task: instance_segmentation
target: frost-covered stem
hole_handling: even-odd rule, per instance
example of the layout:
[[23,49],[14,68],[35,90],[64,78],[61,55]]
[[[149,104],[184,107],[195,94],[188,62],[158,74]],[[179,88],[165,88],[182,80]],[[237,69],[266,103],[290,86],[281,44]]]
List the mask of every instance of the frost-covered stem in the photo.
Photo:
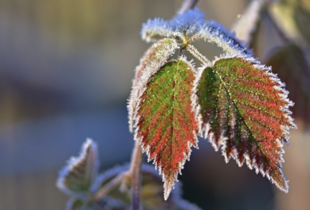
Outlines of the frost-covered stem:
[[189,9],[190,9],[194,8],[196,4],[197,4],[199,0],[184,0],[184,1],[180,9],[179,8],[178,14],[182,14],[183,13]]
[[131,174],[131,204],[132,210],[140,210],[140,197],[141,177],[141,170],[142,154],[142,150],[138,140],[135,141],[135,146],[133,152],[131,161],[131,165],[129,173]]
[[232,27],[232,31],[236,32],[236,37],[244,42],[244,44],[249,45],[253,36],[252,37],[252,33],[256,30],[257,24],[258,21],[260,17],[260,13],[262,9],[265,4],[264,0],[252,0],[252,1],[248,6],[245,11],[241,16],[234,24]]
[[128,172],[123,172],[125,173],[122,173],[117,176],[106,184],[100,189],[98,191],[94,196],[93,199],[94,201],[98,201],[103,197],[106,195],[112,190],[119,184],[123,181],[124,177],[124,176],[128,176]]
[[186,49],[195,57],[198,59],[205,65],[211,66],[211,64],[212,64],[210,60],[209,60],[198,51],[194,46],[189,44],[190,45],[187,45]]

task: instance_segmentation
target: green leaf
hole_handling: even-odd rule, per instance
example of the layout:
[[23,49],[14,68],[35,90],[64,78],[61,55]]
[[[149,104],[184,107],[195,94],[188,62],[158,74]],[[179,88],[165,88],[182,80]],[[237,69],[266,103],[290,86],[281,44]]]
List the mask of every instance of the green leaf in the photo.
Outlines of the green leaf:
[[141,142],[142,147],[148,156],[149,160],[154,159],[155,164],[163,175],[164,185],[164,197],[167,199],[177,179],[177,175],[183,167],[185,160],[189,158],[191,151],[190,146],[197,147],[197,138],[195,133],[198,131],[198,123],[194,112],[192,108],[192,104],[194,99],[194,95],[192,91],[195,75],[194,68],[184,59],[167,63],[157,72],[150,78],[145,91],[140,95],[139,99],[140,103],[138,104],[136,116],[137,121],[136,126],[136,132],[135,139]]
[[133,117],[137,102],[137,98],[145,86],[149,77],[156,72],[159,68],[163,66],[174,53],[178,46],[176,40],[168,38],[159,41],[153,44],[147,51],[140,61],[140,64],[136,68],[135,73],[135,77],[133,81],[133,85],[129,100],[128,106],[129,116],[129,128],[132,133],[133,130],[133,125],[134,121]]
[[201,118],[203,122],[203,129],[206,135],[212,143],[216,150],[222,145],[222,152],[227,163],[231,157],[235,159],[240,167],[245,160],[250,169],[255,169],[256,173],[260,172],[284,191],[288,192],[288,185],[282,171],[282,163],[283,143],[288,143],[288,129],[296,127],[287,108],[293,104],[287,98],[287,91],[283,90],[283,85],[275,75],[271,73],[269,69],[264,66],[260,65],[258,61],[241,57],[227,57],[216,60],[212,67],[203,68],[199,73],[196,90]]
[[64,192],[70,196],[86,198],[88,195],[91,186],[96,178],[98,172],[99,164],[97,146],[91,139],[87,139],[82,148],[80,155],[72,158],[68,161],[68,165],[64,167],[62,171],[60,172],[59,177],[57,183],[57,187]]
[[294,117],[303,121],[305,124],[310,125],[310,66],[303,51],[295,44],[291,43],[273,52],[268,61],[267,60],[267,65],[272,66],[273,72],[277,74],[282,81],[286,83],[287,88],[290,93],[290,97],[296,104],[292,109]]

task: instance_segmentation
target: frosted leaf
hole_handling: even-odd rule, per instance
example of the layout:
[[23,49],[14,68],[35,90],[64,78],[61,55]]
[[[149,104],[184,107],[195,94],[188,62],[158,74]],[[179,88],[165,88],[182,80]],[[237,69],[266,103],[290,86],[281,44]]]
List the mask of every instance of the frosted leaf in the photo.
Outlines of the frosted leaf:
[[234,34],[230,31],[220,24],[214,21],[205,21],[198,32],[192,37],[189,40],[190,42],[199,39],[203,39],[208,42],[216,44],[219,47],[223,49],[226,53],[234,55],[244,55],[251,56],[252,52],[243,44],[243,42],[236,38]]
[[132,133],[133,129],[133,125],[134,121],[133,117],[136,105],[138,100],[138,96],[145,87],[150,77],[162,66],[167,62],[174,53],[178,46],[175,40],[169,38],[165,38],[153,44],[146,52],[140,61],[140,64],[136,68],[135,73],[135,77],[133,81],[132,90],[128,101],[129,125],[129,129]]
[[149,81],[144,92],[139,97],[139,102],[136,113],[136,131],[135,140],[140,141],[143,149],[147,154],[149,161],[153,159],[156,168],[163,174],[164,186],[164,198],[167,199],[174,186],[174,183],[177,179],[177,175],[181,170],[185,162],[189,157],[191,152],[191,146],[197,147],[198,141],[196,135],[198,131],[198,124],[195,113],[192,107],[194,95],[192,91],[195,77],[195,72],[191,64],[187,62],[184,58],[179,59],[181,60],[169,62],[153,75]]
[[57,183],[57,187],[65,193],[71,196],[80,197],[84,198],[89,192],[91,186],[97,175],[99,166],[98,154],[97,149],[97,145],[91,139],[87,139],[85,143],[83,144],[80,155],[77,157],[73,157],[68,161],[67,165],[60,171],[59,176]]
[[236,160],[240,167],[245,161],[250,169],[255,169],[256,173],[261,172],[263,176],[266,176],[283,191],[288,191],[288,185],[286,180],[282,171],[283,153],[283,143],[288,143],[288,130],[296,127],[290,115],[292,113],[287,109],[294,104],[287,97],[288,92],[284,88],[284,84],[266,67],[260,64],[257,60],[239,56],[227,56],[215,60],[212,66],[200,69],[196,82],[196,92],[199,104],[198,108],[203,122],[202,128],[210,127],[206,131],[206,135],[209,139],[216,150],[222,145],[222,152],[227,163],[231,157]]
[[143,24],[141,33],[142,39],[147,41],[151,41],[159,37],[171,37],[179,39],[184,40],[184,31],[187,36],[191,36],[197,32],[200,28],[204,21],[204,14],[197,8],[194,9],[187,11],[181,14],[176,15],[172,20],[166,21],[162,19],[156,18],[153,20],[148,20],[147,23]]
[[174,17],[172,20],[166,21],[162,19],[157,18],[153,20],[149,20],[143,25],[141,33],[143,39],[147,41],[157,40],[159,38],[168,37],[183,41],[183,43],[190,43],[196,40],[203,39],[211,43],[215,43],[216,44],[229,54],[240,55],[250,55],[253,53],[245,47],[242,43],[242,41],[238,40],[233,33],[228,30],[223,26],[219,24],[214,21],[208,21],[204,20],[204,15],[199,9],[195,8],[187,11]]
[[143,24],[141,33],[142,39],[148,42],[153,42],[158,40],[159,39],[168,37],[169,38],[174,38],[179,37],[177,38],[183,39],[183,34],[177,31],[174,31],[169,22],[159,18],[155,18],[154,20],[149,20],[144,24]]

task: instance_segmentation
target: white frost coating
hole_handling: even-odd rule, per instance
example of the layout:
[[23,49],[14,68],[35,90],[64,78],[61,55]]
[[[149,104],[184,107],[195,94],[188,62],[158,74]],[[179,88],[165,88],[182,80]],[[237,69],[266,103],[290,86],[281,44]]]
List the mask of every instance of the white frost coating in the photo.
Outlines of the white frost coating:
[[200,80],[204,69],[208,67],[208,65],[204,64],[204,66],[199,68],[198,68],[195,81],[194,80],[193,91],[194,95],[193,98],[193,102],[192,107],[195,111],[195,114],[196,120],[198,123],[199,128],[199,132],[197,134],[202,137],[203,137],[203,131],[205,131],[205,136],[209,131],[210,126],[208,122],[206,125],[203,123],[203,119],[201,113],[201,107],[198,102],[198,97],[197,95],[199,83]]
[[[203,72],[206,68],[211,67],[207,64],[205,62],[203,67],[198,68],[197,76],[194,82],[194,87],[193,89],[195,93],[197,102],[195,107],[193,106],[194,110],[195,108],[196,117],[198,124],[200,127],[200,133],[197,133],[201,136],[209,140],[216,152],[217,151],[218,151],[220,146],[226,141],[226,137],[223,134],[224,132],[221,133],[218,143],[215,142],[215,140],[214,133],[210,131],[211,127],[210,123],[208,122],[204,123],[203,120],[203,118],[201,114],[201,107],[198,102],[198,98],[197,95],[199,83],[201,79]],[[204,131],[204,136],[203,134]]]
[[[228,30],[223,26],[219,24],[214,21],[204,21],[204,15],[199,9],[195,8],[196,9],[189,10],[182,14],[175,16],[172,20],[166,21],[162,19],[157,18],[153,20],[149,20],[143,25],[141,33],[142,39],[147,41],[151,41],[156,40],[156,38],[166,37],[180,39],[186,44],[188,38],[188,44],[198,39],[203,39],[211,43],[215,43],[224,50],[227,54],[242,55],[246,55],[251,56],[252,52],[246,48],[242,43],[242,41],[238,40],[232,32]],[[189,50],[195,52],[190,47]]]
[[[146,90],[146,86],[150,79],[159,69],[158,70],[149,72],[145,71],[143,73],[143,80],[141,79],[141,83],[143,82],[143,85],[140,86],[143,87],[143,91],[140,91],[139,96],[138,94],[138,99],[135,112],[134,114],[135,118],[135,123],[134,127],[136,128],[135,131],[134,139],[139,142],[142,148],[142,152],[147,154],[148,160],[149,163],[152,159],[156,170],[158,169],[160,176],[161,174],[163,179],[164,185],[164,199],[167,200],[171,192],[175,185],[175,182],[178,182],[178,173],[181,174],[181,171],[184,167],[185,162],[190,159],[191,152],[192,152],[191,148],[192,146],[198,149],[198,139],[196,135],[196,132],[200,132],[199,128],[198,127],[198,131],[193,131],[192,133],[193,137],[195,140],[195,145],[190,142],[187,142],[187,148],[188,154],[184,153],[183,152],[184,157],[182,161],[179,162],[179,170],[175,173],[173,177],[166,177],[167,175],[163,173],[162,168],[163,167],[155,162],[156,158],[156,154],[153,158],[150,158],[150,146],[143,143],[142,144],[143,138],[143,137],[138,138],[139,128],[138,124],[140,117],[138,114],[138,110],[141,102],[143,102],[140,99],[143,95]],[[196,71],[192,61],[188,61],[185,56],[180,56],[178,60],[183,62],[187,64],[189,70],[191,70],[194,75],[196,75]],[[191,100],[195,99],[194,93],[192,93]],[[193,107],[192,111],[195,115],[195,110]],[[191,104],[195,103],[192,100]]]
[[[174,53],[178,47],[177,42],[173,39],[167,39],[167,38],[159,41],[151,46],[146,52],[140,61],[140,64],[136,67],[135,71],[136,77],[133,81],[133,85],[131,93],[128,102],[128,107],[127,105],[129,116],[129,128],[130,132],[133,132],[134,117],[134,113],[136,108],[138,97],[142,90],[146,85],[150,77],[156,72],[160,69],[160,67],[164,65]],[[137,73],[143,74],[137,79]]]
[[141,32],[142,39],[148,42],[153,42],[158,40],[158,38],[166,37],[170,38],[174,38],[179,37],[177,38],[183,39],[183,34],[178,31],[174,31],[172,27],[170,26],[169,22],[159,18],[155,18],[154,20],[149,20],[144,24],[143,24]]
[[[292,112],[287,109],[290,107],[294,105],[294,103],[288,99],[288,91],[284,89],[285,85],[285,84],[281,82],[279,78],[275,74],[271,72],[271,67],[265,67],[267,66],[261,64],[259,60],[253,58],[246,55],[238,54],[234,55],[225,55],[218,58],[213,61],[213,67],[217,61],[224,59],[237,58],[243,59],[246,62],[251,62],[253,66],[259,70],[261,70],[263,74],[267,75],[271,80],[275,82],[274,89],[278,90],[279,91],[283,93],[278,95],[280,99],[285,101],[287,103],[283,106],[279,108],[285,111],[284,116],[290,122],[290,126],[281,126],[282,132],[283,134],[287,134],[289,133],[289,129],[296,129],[297,127],[294,121],[290,115],[291,113]],[[285,142],[288,143],[288,142],[289,141]]]
[[87,192],[77,192],[73,191],[70,189],[65,185],[65,181],[70,172],[74,170],[77,166],[83,162],[86,162],[86,168],[84,169],[86,174],[84,174],[84,180],[81,180],[81,182],[84,182],[86,178],[86,180],[90,180],[90,185],[93,183],[97,176],[99,168],[99,162],[98,155],[97,144],[94,142],[89,138],[87,138],[85,143],[83,145],[79,156],[77,157],[72,157],[68,160],[67,164],[59,173],[59,177],[56,184],[58,188],[64,192],[65,193],[71,196],[73,195],[77,197],[84,197],[86,193]]
[[148,20],[147,23],[143,24],[141,32],[142,39],[148,42],[155,40],[157,36],[164,37],[170,37],[179,38],[184,41],[184,31],[188,37],[196,33],[204,20],[204,14],[199,9],[195,8],[196,9],[188,10],[181,14],[175,16],[172,20],[166,21],[157,17],[153,20]]
[[[284,187],[281,187],[270,175],[268,170],[264,172],[263,166],[258,166],[257,164],[256,155],[251,159],[248,153],[246,151],[243,155],[244,159],[241,163],[238,157],[236,148],[233,148],[233,155],[230,156],[236,160],[237,164],[241,167],[245,161],[250,170],[254,169],[256,173],[260,173],[265,176],[280,189],[286,192],[288,191],[288,184],[282,171],[282,162],[284,162],[283,155],[284,151],[283,147],[283,143],[288,144],[289,130],[296,128],[296,126],[293,121],[291,117],[291,112],[287,109],[295,104],[288,99],[288,92],[284,88],[285,86],[276,75],[271,72],[271,68],[263,65],[257,60],[244,53],[234,53],[236,54],[229,55],[227,54],[215,59],[210,67],[215,66],[216,62],[223,59],[238,58],[242,59],[246,62],[250,62],[256,69],[260,70],[274,82],[274,89],[280,92],[278,95],[279,99],[285,101],[286,104],[280,108],[283,112],[284,117],[288,120],[290,126],[281,126],[282,133],[286,138],[286,140],[275,139],[275,146],[281,149],[278,152],[279,157],[278,159],[279,167],[278,171],[281,175],[284,181]],[[205,132],[205,138],[208,137],[211,142],[216,151],[218,148],[214,141],[213,132]],[[226,145],[225,140],[221,143],[222,149],[222,153],[225,158],[225,161],[228,162],[229,158],[225,152]],[[199,69],[196,84],[197,88],[203,70],[209,66],[205,66]],[[203,127],[204,130],[209,130],[211,125],[207,122]],[[200,106],[196,109],[200,110]]]
[[[284,151],[282,143],[288,144],[288,140],[289,129],[296,127],[291,116],[291,112],[287,109],[294,104],[288,98],[288,91],[284,90],[285,85],[281,82],[277,76],[271,72],[271,68],[261,65],[259,61],[252,57],[252,52],[243,45],[241,41],[236,38],[234,34],[227,30],[221,25],[213,21],[203,21],[203,14],[197,9],[193,10],[190,10],[181,15],[179,15],[170,21],[166,21],[159,19],[151,21],[144,25],[141,34],[144,39],[150,40],[156,36],[180,38],[184,43],[188,44],[198,39],[203,39],[209,42],[216,44],[224,50],[226,54],[214,60],[212,66],[219,60],[223,59],[236,58],[242,59],[246,62],[250,62],[254,67],[260,70],[274,82],[274,89],[280,92],[277,96],[287,104],[280,108],[283,112],[284,118],[288,119],[289,125],[287,126],[281,126],[282,134],[287,138],[276,141],[278,145],[280,145],[281,150],[279,153],[280,172],[283,176],[281,163],[283,159],[282,155]],[[225,140],[222,134],[220,140],[219,145],[215,144],[214,133],[209,132],[210,125],[209,122],[202,124],[202,118],[200,114],[201,106],[193,104],[193,108],[196,118],[199,123],[201,130],[201,135],[204,129],[205,130],[205,134],[217,151],[220,145],[225,149]],[[260,172],[268,177],[273,183],[274,181],[267,172],[265,173],[262,168],[257,166],[255,157],[251,160],[248,153],[243,155],[247,164],[250,169],[254,168],[256,172]],[[209,62],[202,70],[198,70],[197,78],[194,83],[193,92],[196,92],[202,72],[206,67],[210,66]],[[240,167],[244,161],[240,162],[237,156],[237,152],[235,148],[232,148],[233,154],[231,155],[237,162]],[[225,162],[230,159],[225,155]],[[281,190],[287,191],[286,190],[288,186]],[[160,33],[156,32],[157,29]],[[195,49],[193,51],[195,55]]]
[[[200,110],[197,108],[199,107],[198,102],[198,98],[196,94],[196,89],[197,71],[194,65],[194,64],[193,60],[189,61],[187,60],[186,56],[180,56],[179,59],[180,60],[186,63],[191,71],[192,71],[195,77],[195,79],[193,83],[193,87],[191,97],[191,102],[192,112],[194,113],[195,119],[197,122],[197,126],[198,128],[195,135],[197,134],[200,136],[202,136],[202,128],[201,130],[202,123],[202,119],[200,114]],[[196,145],[198,145],[198,140],[196,137]],[[198,146],[194,146],[194,147],[198,149]]]
[[252,56],[252,52],[251,51],[247,49],[247,47],[242,44],[242,41],[238,40],[233,33],[228,30],[223,26],[214,21],[205,21],[200,27],[199,31],[192,37],[189,40],[190,42],[199,39],[203,39],[211,43],[214,43],[221,48],[226,52],[229,54],[236,54]]

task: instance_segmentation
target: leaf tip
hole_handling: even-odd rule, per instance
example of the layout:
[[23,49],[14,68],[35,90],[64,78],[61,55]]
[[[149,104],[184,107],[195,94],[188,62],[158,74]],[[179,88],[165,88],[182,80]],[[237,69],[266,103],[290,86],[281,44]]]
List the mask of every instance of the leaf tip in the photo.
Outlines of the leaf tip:
[[174,183],[177,179],[177,173],[174,173],[172,172],[167,175],[165,174],[163,175],[164,181],[164,200],[167,200],[168,199],[171,192],[174,187]]
[[[270,180],[275,184],[277,188],[286,193],[288,193],[289,189],[289,186],[288,181],[284,175],[282,171],[283,170],[279,170],[277,173],[270,177]],[[267,178],[269,178],[268,175],[267,173]]]
[[71,157],[67,162],[67,165],[59,172],[59,176],[57,180],[56,185],[60,190],[69,195],[78,194],[81,192],[87,191],[95,177],[97,173],[99,166],[98,154],[97,149],[97,145],[91,138],[87,138],[82,147],[79,156],[75,157]]

